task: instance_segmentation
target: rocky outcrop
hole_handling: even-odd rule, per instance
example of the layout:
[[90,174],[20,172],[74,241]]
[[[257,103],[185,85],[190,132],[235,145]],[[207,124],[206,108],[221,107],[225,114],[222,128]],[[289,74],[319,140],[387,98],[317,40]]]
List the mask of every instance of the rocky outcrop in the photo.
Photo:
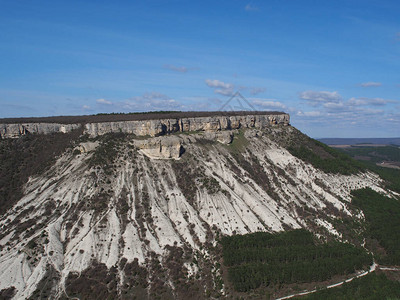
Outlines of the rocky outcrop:
[[144,140],[135,140],[134,142],[135,146],[139,148],[142,152],[142,153],[151,158],[156,159],[178,159],[184,151],[181,139],[177,137],[171,136],[166,137],[159,137],[151,138]]
[[47,123],[23,123],[19,124],[0,124],[0,134],[1,138],[17,138],[24,135],[31,134],[48,134],[61,132],[62,133],[66,133],[79,128],[82,125],[78,124],[69,124]]
[[232,142],[233,138],[234,135],[232,131],[224,131],[220,132],[206,132],[205,131],[204,138],[208,140],[217,141],[223,144],[229,144]]
[[188,136],[188,135],[151,137],[151,138],[137,140],[137,139],[132,140],[133,144],[144,154],[148,157],[154,159],[179,159],[185,151],[184,146],[194,143],[199,139],[211,141],[216,141],[222,144],[229,144],[232,142],[234,135],[234,131],[224,131],[220,132],[207,132],[195,134]]
[[94,150],[98,147],[99,143],[100,142],[97,141],[93,142],[84,142],[79,145],[74,149],[77,150],[81,153],[86,153]]
[[176,132],[196,132],[200,131],[213,132],[243,128],[256,128],[260,129],[274,125],[289,125],[290,119],[288,114],[280,113],[282,114],[249,115],[239,116],[220,116],[206,117],[171,119],[150,120],[136,121],[107,122],[97,123],[89,123],[85,125],[85,133],[93,137],[113,132],[121,132],[133,134],[140,136],[150,136],[154,137]]

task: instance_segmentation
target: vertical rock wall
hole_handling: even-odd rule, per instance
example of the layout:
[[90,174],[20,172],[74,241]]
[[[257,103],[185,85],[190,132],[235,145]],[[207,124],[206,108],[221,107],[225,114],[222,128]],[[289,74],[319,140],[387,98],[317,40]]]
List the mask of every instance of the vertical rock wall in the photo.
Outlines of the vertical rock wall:
[[[209,131],[210,132],[243,128],[257,128],[261,129],[275,124],[288,125],[290,121],[290,116],[284,113],[276,114],[271,114],[267,113],[264,115],[223,116],[200,117],[168,119],[148,120],[123,121],[113,122],[96,122],[84,124],[84,132],[93,137],[114,132],[130,133],[139,136],[159,136],[175,132]],[[83,125],[78,124],[41,123],[17,123],[13,124],[0,124],[0,138],[16,138],[28,134],[47,134],[61,132],[66,133],[78,128]]]

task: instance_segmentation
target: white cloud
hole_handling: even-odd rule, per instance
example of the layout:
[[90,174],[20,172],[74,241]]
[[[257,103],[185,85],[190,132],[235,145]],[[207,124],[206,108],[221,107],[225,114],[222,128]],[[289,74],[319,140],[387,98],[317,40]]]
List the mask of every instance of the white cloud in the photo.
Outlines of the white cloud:
[[282,110],[286,109],[286,105],[278,101],[274,101],[274,99],[261,99],[255,98],[257,99],[250,99],[253,105],[261,107],[265,109],[282,109]]
[[146,93],[141,96],[137,96],[121,101],[112,101],[101,99],[96,100],[97,103],[106,105],[109,109],[115,112],[145,111],[164,110],[181,110],[188,109],[182,103],[166,95],[160,93],[154,92],[149,92],[151,93]]
[[210,87],[219,88],[229,88],[233,87],[233,85],[229,83],[225,83],[221,81],[217,80],[213,80],[207,79],[205,80],[206,84]]
[[309,90],[309,91],[300,92],[299,97],[302,99],[315,102],[338,102],[342,100],[342,96],[337,92],[321,91],[313,91]]
[[372,115],[383,114],[384,112],[384,110],[378,109],[365,108],[360,110],[359,110],[362,114],[367,115]]
[[355,106],[359,106],[368,104],[366,100],[358,98],[352,97],[354,98],[350,98],[348,102],[351,105]]
[[111,105],[113,104],[112,102],[102,98],[100,99],[98,99],[95,101],[99,104]]
[[[344,99],[336,92],[326,92],[306,91],[299,94],[299,97],[308,101],[305,106],[314,107],[318,107],[318,109],[309,109],[312,111],[303,111],[304,107],[293,114],[293,122],[298,122],[301,124],[318,124],[315,128],[335,129],[340,134],[346,134],[352,130],[356,130],[361,134],[365,134],[369,135],[380,130],[385,130],[386,134],[397,134],[396,129],[400,123],[399,115],[391,115],[392,111],[397,111],[396,106],[399,101],[380,98],[355,97]],[[323,130],[319,134],[323,134]]]
[[91,108],[91,107],[87,105],[83,105],[82,108],[84,110],[90,110]]
[[382,83],[378,82],[364,82],[366,83],[361,83],[360,86],[363,87],[378,87],[382,85]]
[[214,93],[216,93],[227,96],[231,96],[233,94],[234,90],[234,85],[230,83],[225,83],[221,81],[217,80],[213,79],[215,80],[206,79],[205,82],[209,87],[214,88]]
[[160,93],[154,92],[149,93],[145,93],[144,95],[130,98],[119,104],[123,109],[128,110],[140,111],[153,110],[178,110],[184,107],[181,103],[172,98]]
[[254,87],[250,89],[251,96],[252,95],[256,95],[262,93],[266,91],[266,89],[261,87]]
[[388,103],[392,103],[396,101],[391,100],[387,100],[382,98],[371,98],[361,97],[357,98],[353,97],[354,98],[350,98],[347,103],[350,105],[357,106],[365,105],[382,106]]
[[232,95],[234,91],[233,88],[228,88],[230,89],[215,89],[214,92],[225,96],[230,96]]
[[249,4],[246,5],[245,8],[246,11],[259,11],[259,8],[249,3]]
[[167,69],[178,72],[185,73],[189,70],[187,67],[181,66],[180,67],[172,65],[166,65],[162,66],[166,69]]
[[309,111],[305,112],[299,111],[297,113],[298,116],[311,117],[317,117],[322,115],[323,114],[319,111]]
[[323,107],[324,106],[327,110],[331,112],[331,111],[335,111],[342,110],[340,111],[347,110],[348,110],[348,106],[347,106],[342,102],[327,102],[328,103],[324,103]]

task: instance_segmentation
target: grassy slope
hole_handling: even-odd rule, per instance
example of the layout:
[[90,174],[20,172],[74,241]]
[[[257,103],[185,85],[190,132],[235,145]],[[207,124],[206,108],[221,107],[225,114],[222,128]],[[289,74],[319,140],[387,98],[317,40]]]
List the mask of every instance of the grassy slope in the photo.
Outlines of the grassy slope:
[[348,175],[357,173],[365,169],[365,166],[353,159],[348,155],[338,150],[332,148],[320,142],[309,137],[293,127],[283,128],[281,132],[277,133],[271,132],[270,138],[275,141],[283,147],[287,148],[291,154],[302,160],[311,164],[315,167],[327,173],[332,173]]
[[[391,146],[385,147],[371,147],[349,148],[340,150],[332,148],[316,140],[310,138],[296,129],[291,127],[292,130],[280,135],[272,136],[280,145],[287,148],[293,155],[306,162],[310,163],[315,167],[327,173],[333,173],[346,175],[353,174],[363,171],[371,171],[379,175],[385,182],[387,188],[400,193],[400,170],[378,167],[375,163],[384,159],[400,162],[400,148]],[[372,159],[369,161],[359,161],[354,158],[358,156],[368,156]]]
[[396,192],[400,193],[400,170],[381,167],[376,165],[376,163],[385,160],[400,162],[400,148],[392,146],[385,147],[353,147],[340,150],[352,157],[365,157],[370,159],[366,160],[359,161],[359,164],[377,174],[386,181],[386,187]]

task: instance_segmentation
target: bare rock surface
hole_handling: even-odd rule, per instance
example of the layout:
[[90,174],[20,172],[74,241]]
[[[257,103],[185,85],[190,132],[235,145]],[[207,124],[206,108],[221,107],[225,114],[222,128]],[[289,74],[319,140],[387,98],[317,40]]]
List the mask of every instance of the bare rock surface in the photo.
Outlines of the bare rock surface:
[[252,115],[236,116],[224,116],[202,117],[192,118],[170,119],[135,121],[92,123],[85,124],[85,132],[93,137],[112,132],[121,132],[134,134],[138,136],[158,136],[178,132],[193,132],[200,131],[213,132],[243,128],[257,128],[261,129],[275,125],[289,125],[290,119],[288,114],[281,113],[281,114]]
[[97,141],[93,141],[95,142],[84,142],[79,144],[75,149],[81,152],[82,153],[86,153],[94,150],[99,146],[99,142]]
[[82,125],[78,124],[68,124],[46,123],[24,123],[20,124],[0,124],[0,138],[17,138],[24,135],[31,134],[39,134],[64,133],[70,132],[73,130],[77,129]]
[[142,140],[135,140],[134,145],[138,147],[144,154],[150,158],[159,159],[178,159],[184,151],[182,144],[182,140],[178,137],[174,136],[166,136],[162,137],[158,137]]
[[[110,133],[122,132],[139,136],[149,136],[153,137],[178,132],[185,132],[202,131],[213,132],[243,128],[257,128],[262,129],[274,125],[288,125],[290,121],[289,115],[284,113],[278,113],[274,114],[270,113],[261,114],[253,114],[227,116],[222,114],[220,116],[216,115],[208,117],[187,117],[168,119],[143,120],[108,122],[92,122],[84,124],[84,132],[90,136],[94,137]],[[74,124],[46,123],[4,123],[0,125],[0,138],[16,138],[28,134],[48,134],[60,132],[65,133],[81,127],[82,125],[78,123]]]

